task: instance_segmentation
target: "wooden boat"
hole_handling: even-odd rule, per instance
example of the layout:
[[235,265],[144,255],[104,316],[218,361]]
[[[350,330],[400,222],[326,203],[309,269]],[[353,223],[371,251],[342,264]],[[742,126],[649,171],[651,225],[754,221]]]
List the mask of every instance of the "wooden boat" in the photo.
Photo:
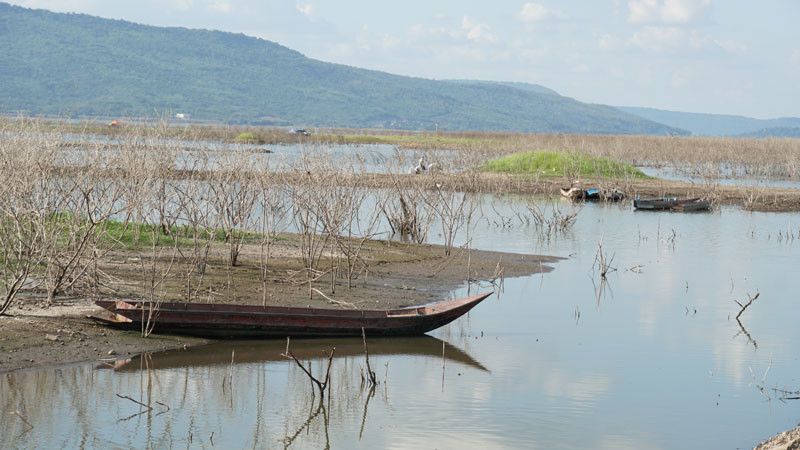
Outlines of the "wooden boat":
[[624,199],[624,194],[616,188],[613,189],[595,188],[584,190],[584,196],[586,200],[599,201],[605,201],[609,202],[618,201]]
[[[247,337],[328,336],[360,336],[363,328],[366,335],[375,336],[420,335],[454,321],[492,294],[484,294],[417,307],[388,310],[349,310],[314,308],[167,302],[154,307],[152,323],[155,332],[226,338]],[[141,330],[152,304],[142,301],[96,301],[95,303],[114,314],[113,318],[89,317],[106,324],[121,328]]]
[[684,212],[697,211],[705,211],[711,208],[712,201],[708,199],[700,199],[696,201],[688,203],[684,203],[671,207],[672,211]]
[[594,188],[585,190],[578,187],[574,187],[570,188],[560,188],[561,195],[573,201],[581,200],[594,201],[618,201],[624,199],[624,194],[617,189],[610,189]]
[[689,211],[708,210],[711,205],[710,199],[694,198],[687,199],[667,198],[659,199],[638,199],[634,200],[634,208],[642,210],[664,210]]

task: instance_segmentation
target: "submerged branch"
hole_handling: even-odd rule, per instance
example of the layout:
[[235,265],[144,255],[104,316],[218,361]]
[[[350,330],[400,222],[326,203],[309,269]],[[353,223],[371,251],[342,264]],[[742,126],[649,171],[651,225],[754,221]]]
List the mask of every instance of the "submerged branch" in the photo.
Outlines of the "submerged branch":
[[739,302],[735,300],[734,300],[741,308],[737,315],[735,316],[738,322],[739,318],[743,313],[760,295],[761,294],[757,291],[756,295],[752,297],[750,297],[748,302],[747,303],[743,305]]

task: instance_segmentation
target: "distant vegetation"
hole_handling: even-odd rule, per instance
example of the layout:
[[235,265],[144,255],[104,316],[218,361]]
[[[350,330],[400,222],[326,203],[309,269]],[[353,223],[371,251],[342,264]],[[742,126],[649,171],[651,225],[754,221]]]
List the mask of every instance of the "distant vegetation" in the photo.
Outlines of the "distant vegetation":
[[60,14],[0,4],[0,112],[13,114],[20,111],[30,115],[136,117],[170,114],[189,114],[193,120],[213,120],[229,123],[280,126],[312,126],[428,130],[472,130],[604,134],[682,134],[686,132],[605,106],[582,103],[537,86],[516,83],[450,82],[407,77],[317,61],[275,43],[243,35],[217,31],[154,27],[78,14]]
[[236,138],[236,140],[251,141],[258,141],[262,140],[252,133],[246,132],[244,132],[239,134]]
[[628,164],[620,163],[611,159],[602,157],[592,157],[580,154],[549,151],[527,151],[529,152],[517,153],[489,161],[485,165],[485,171],[497,172],[545,177],[553,176],[558,177],[572,177],[631,178],[649,178],[644,173]]

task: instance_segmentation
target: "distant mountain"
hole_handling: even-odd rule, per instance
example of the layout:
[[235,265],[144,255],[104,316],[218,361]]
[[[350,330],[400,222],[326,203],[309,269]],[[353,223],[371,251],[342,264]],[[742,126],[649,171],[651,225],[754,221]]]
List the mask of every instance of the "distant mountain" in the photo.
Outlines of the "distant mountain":
[[768,129],[774,129],[779,130],[786,127],[800,127],[800,118],[758,119],[741,116],[682,112],[636,107],[616,107],[621,111],[636,115],[650,120],[690,131],[693,135],[714,136],[738,136],[762,131]]
[[0,111],[33,114],[55,114],[67,116],[152,116],[155,111],[189,114],[192,118],[256,124],[413,129],[478,130],[538,132],[652,134],[681,133],[676,129],[605,106],[587,104],[555,94],[503,83],[450,82],[413,78],[317,61],[275,43],[243,35],[216,31],[155,27],[79,14],[61,14],[0,4]]
[[741,137],[749,137],[764,138],[768,137],[787,138],[800,138],[800,127],[773,127],[771,128],[766,128],[753,132],[744,133],[738,136]]

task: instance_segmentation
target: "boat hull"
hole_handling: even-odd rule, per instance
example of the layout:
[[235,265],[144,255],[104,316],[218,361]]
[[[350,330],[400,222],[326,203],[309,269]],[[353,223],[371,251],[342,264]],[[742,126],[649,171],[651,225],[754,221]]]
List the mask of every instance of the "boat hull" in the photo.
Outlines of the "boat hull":
[[[340,310],[312,308],[265,307],[255,306],[190,303],[163,303],[154,308],[152,322],[154,332],[225,338],[335,336],[360,336],[363,330],[369,336],[395,336],[420,335],[449,323],[466,313],[492,293],[490,293],[413,308],[390,310]],[[141,329],[149,314],[150,304],[146,302],[99,301],[95,302],[115,315],[113,319],[91,318],[116,327],[130,329]]]
[[685,211],[698,211],[711,209],[711,201],[707,199],[695,198],[691,198],[689,199],[638,199],[634,200],[634,208],[641,210],[662,210]]

